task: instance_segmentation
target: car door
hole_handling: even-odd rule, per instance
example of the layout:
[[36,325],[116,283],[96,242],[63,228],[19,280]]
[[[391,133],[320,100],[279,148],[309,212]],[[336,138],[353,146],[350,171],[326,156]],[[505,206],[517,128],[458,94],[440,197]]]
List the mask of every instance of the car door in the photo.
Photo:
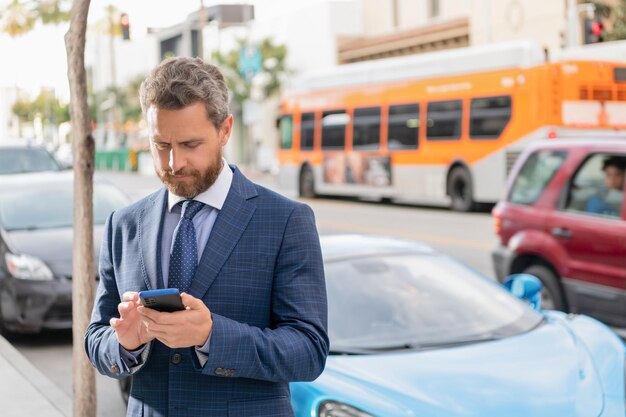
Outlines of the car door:
[[601,213],[591,212],[594,199],[606,193],[602,168],[603,162],[614,154],[600,153],[590,154],[582,160],[563,192],[557,208],[548,220],[548,231],[559,243],[563,250],[565,263],[562,267],[562,282],[571,311],[588,314],[615,325],[626,326],[626,228],[623,186],[620,200],[614,210],[607,210]]

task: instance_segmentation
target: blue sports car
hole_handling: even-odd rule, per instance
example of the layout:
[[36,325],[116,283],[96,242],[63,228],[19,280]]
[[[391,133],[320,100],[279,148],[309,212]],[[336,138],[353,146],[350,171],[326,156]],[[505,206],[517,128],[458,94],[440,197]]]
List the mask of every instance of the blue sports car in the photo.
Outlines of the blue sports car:
[[[510,291],[448,257],[420,244],[388,238],[361,236],[327,236],[322,238],[328,292],[331,351],[324,373],[316,381],[291,384],[292,402],[296,417],[457,417],[466,416],[625,417],[625,345],[606,325],[588,317],[541,310],[538,305],[540,287],[534,277],[518,276],[509,281]],[[512,292],[528,301],[513,297]]]

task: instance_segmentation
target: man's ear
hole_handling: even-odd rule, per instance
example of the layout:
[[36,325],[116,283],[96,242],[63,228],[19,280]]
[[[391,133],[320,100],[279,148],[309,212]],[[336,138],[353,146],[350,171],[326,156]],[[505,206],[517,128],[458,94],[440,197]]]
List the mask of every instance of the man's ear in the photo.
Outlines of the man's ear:
[[222,146],[224,146],[228,143],[232,130],[233,120],[233,116],[229,115],[224,121],[221,126],[219,130],[219,139]]

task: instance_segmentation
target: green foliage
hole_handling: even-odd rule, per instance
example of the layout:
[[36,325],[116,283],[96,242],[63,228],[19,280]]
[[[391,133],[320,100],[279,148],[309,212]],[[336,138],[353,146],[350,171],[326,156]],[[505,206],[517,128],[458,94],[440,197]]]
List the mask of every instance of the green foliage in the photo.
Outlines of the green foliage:
[[115,99],[115,106],[119,110],[121,118],[121,123],[125,123],[128,121],[140,122],[142,115],[138,93],[140,85],[145,76],[141,75],[134,78],[125,86],[116,88],[108,87],[106,90],[97,92],[90,92],[89,97],[91,120],[99,120],[98,114],[101,110],[101,106],[107,101],[114,97]]
[[259,44],[251,44],[247,41],[242,39],[238,40],[238,48],[225,54],[217,53],[213,53],[213,60],[220,68],[224,74],[226,79],[227,85],[233,95],[233,99],[241,105],[245,101],[250,98],[253,86],[253,81],[242,78],[239,58],[241,50],[249,46],[253,46],[257,48],[261,51],[262,61],[262,70],[254,77],[259,77],[262,81],[262,92],[265,98],[279,93],[281,86],[281,81],[288,72],[286,65],[287,48],[283,45],[276,45],[271,39],[266,38]]
[[3,16],[3,25],[0,30],[14,37],[24,34],[31,30],[39,20],[44,24],[58,24],[69,20],[69,12],[71,5],[71,1],[67,0],[12,0],[11,3],[0,9],[0,15]]
[[[608,6],[605,1],[599,0],[593,0],[591,1],[595,6],[596,10],[596,14],[608,22],[608,25],[605,25],[605,35],[603,37],[605,41],[623,40],[626,39],[626,0],[618,0],[615,6]],[[608,32],[606,29],[611,29]]]
[[59,124],[64,122],[69,121],[69,106],[61,104],[51,90],[41,90],[40,94],[33,100],[21,99],[15,102],[12,108],[13,113],[23,122],[32,122],[38,117],[42,118],[45,123]]

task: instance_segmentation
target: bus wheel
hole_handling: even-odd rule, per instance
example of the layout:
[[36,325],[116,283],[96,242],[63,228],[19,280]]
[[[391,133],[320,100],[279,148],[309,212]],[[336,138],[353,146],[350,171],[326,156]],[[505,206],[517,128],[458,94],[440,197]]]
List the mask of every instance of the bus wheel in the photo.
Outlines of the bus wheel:
[[472,183],[470,173],[464,168],[458,167],[453,169],[448,179],[448,190],[451,200],[451,209],[455,211],[467,212],[472,210],[474,206]]
[[314,198],[316,194],[315,193],[315,181],[314,174],[310,167],[306,166],[301,170],[299,182],[299,196],[303,198]]

